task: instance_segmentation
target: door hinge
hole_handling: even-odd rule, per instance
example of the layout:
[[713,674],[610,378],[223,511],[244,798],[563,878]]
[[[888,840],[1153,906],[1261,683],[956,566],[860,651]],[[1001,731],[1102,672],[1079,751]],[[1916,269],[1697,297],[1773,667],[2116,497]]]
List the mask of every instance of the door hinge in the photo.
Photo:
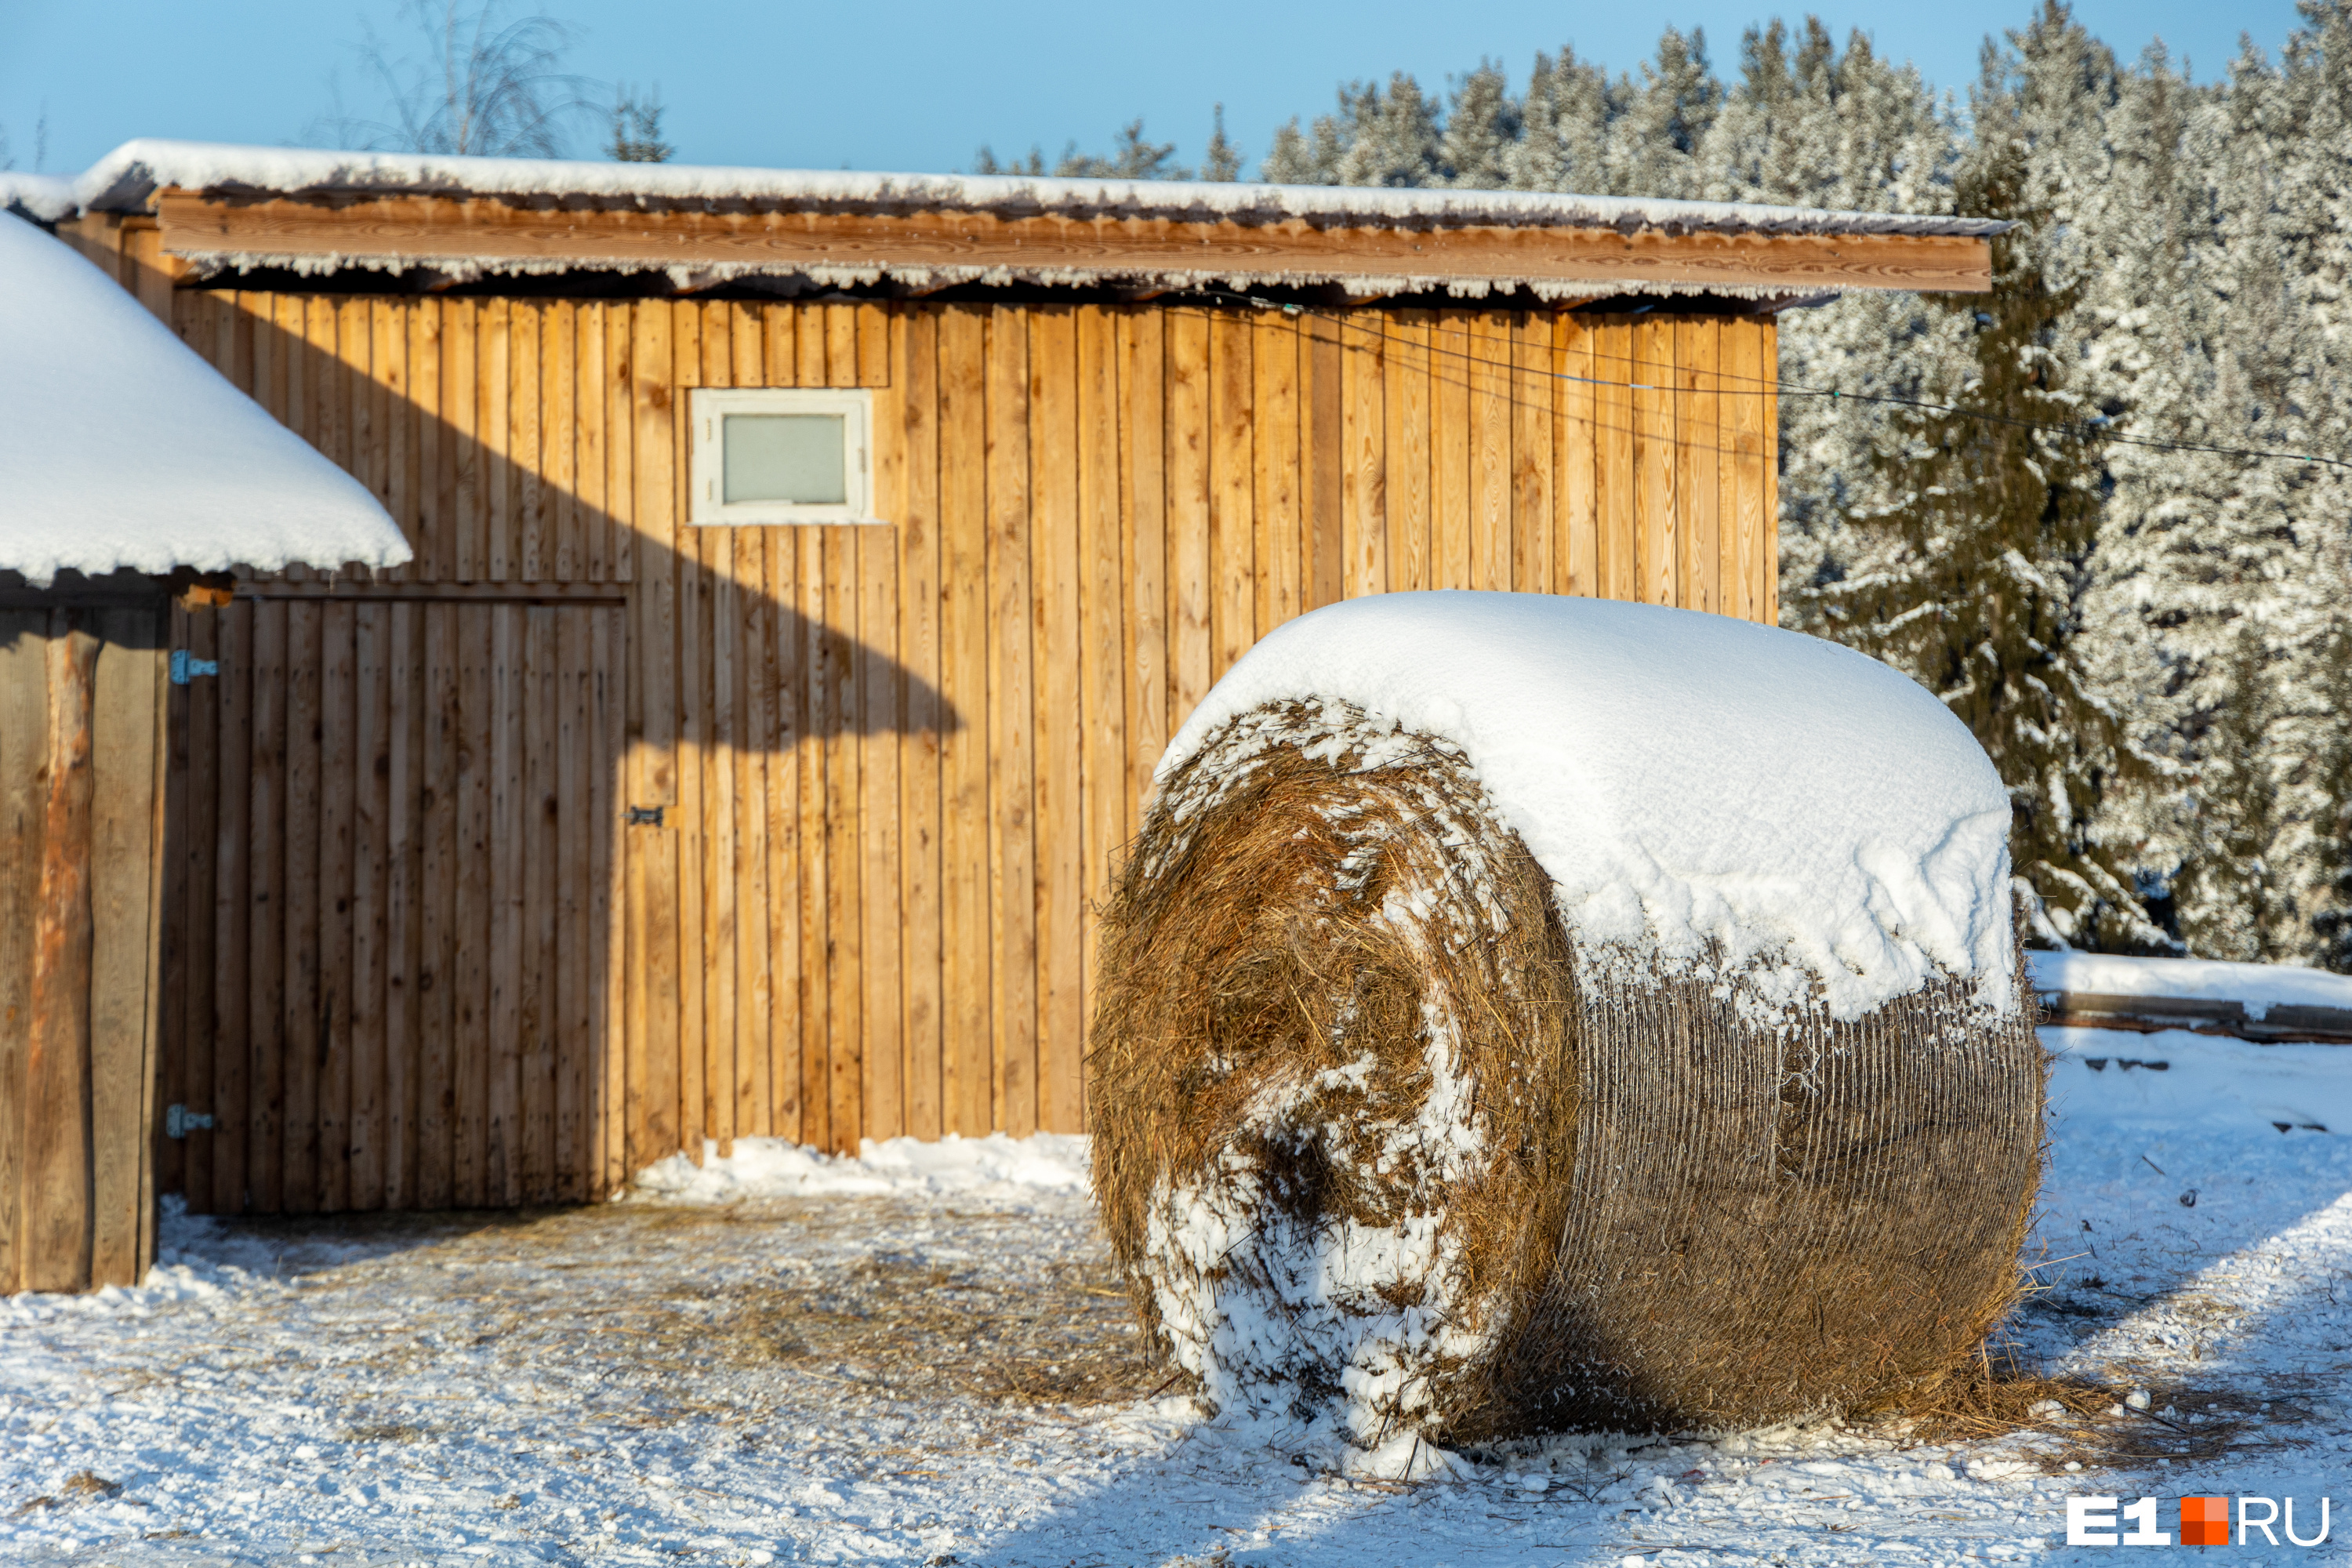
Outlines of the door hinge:
[[219,661],[194,658],[186,649],[175,649],[171,653],[169,672],[172,684],[184,686],[196,677],[217,677],[219,673]]
[[663,826],[665,807],[659,806],[645,806],[630,805],[625,810],[625,823],[631,826]]
[[192,1131],[211,1130],[215,1125],[213,1114],[191,1112],[183,1104],[172,1104],[167,1109],[165,1118],[165,1133],[171,1139],[183,1139]]

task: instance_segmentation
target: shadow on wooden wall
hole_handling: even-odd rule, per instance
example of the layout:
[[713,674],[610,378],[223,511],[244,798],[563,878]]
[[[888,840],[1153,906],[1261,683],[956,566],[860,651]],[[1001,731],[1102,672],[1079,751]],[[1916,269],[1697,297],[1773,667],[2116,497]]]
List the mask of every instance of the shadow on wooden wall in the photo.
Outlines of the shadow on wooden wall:
[[[175,291],[162,300],[186,342],[384,501],[417,552],[411,566],[357,577],[301,571],[240,581],[225,608],[175,611],[178,644],[219,671],[173,689],[162,1098],[212,1120],[162,1149],[162,1181],[200,1212],[495,1206],[594,1198],[708,1127],[854,1147],[871,1095],[895,1093],[899,1074],[869,1058],[856,970],[868,850],[859,808],[895,785],[898,745],[937,746],[963,719],[895,657],[898,528],[698,529],[683,523],[684,388],[700,384],[887,384],[890,320],[876,307]],[[877,511],[887,518],[893,476],[879,473]]]

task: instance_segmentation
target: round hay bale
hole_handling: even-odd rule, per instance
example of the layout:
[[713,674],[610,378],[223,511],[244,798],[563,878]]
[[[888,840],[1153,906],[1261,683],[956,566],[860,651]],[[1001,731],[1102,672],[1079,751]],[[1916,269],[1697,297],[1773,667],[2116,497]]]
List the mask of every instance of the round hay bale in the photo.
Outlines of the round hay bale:
[[[1355,602],[1292,623],[1237,665],[1176,742],[1103,921],[1089,1066],[1097,1196],[1147,1331],[1223,1411],[1277,1418],[1372,1449],[1412,1437],[1451,1446],[1568,1426],[1702,1427],[1902,1405],[1968,1362],[2017,1295],[2016,1260],[2039,1174],[2043,1061],[2019,977],[2008,905],[2004,795],[1966,732],[1918,688],[1843,649],[1811,706],[1788,697],[1789,661],[1819,679],[1813,639],[1680,612],[1513,595],[1422,595]],[[1977,768],[1911,814],[1873,804],[1857,844],[1815,821],[1844,807],[1800,798],[1808,783],[1738,766],[1776,724],[1726,718],[1744,699],[1835,745],[1882,795],[1884,769]],[[1714,725],[1695,760],[1663,740],[1594,740],[1632,726]],[[1696,638],[1700,658],[1657,665],[1658,644]],[[1574,815],[1542,798],[1547,755]],[[1614,636],[1652,657],[1629,661],[1592,644]],[[1776,814],[1743,840],[1745,814]]]

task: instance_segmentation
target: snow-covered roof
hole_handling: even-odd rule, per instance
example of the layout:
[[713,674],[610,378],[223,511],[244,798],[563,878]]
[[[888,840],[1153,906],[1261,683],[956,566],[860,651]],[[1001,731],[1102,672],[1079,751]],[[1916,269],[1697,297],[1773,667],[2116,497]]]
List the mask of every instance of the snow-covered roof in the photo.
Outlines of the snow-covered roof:
[[1003,216],[1133,216],[1264,223],[1294,219],[1362,226],[1477,225],[1787,234],[1990,237],[2009,226],[1993,220],[1546,193],[798,170],[328,151],[139,139],[115,149],[77,179],[28,188],[20,198],[36,216],[53,220],[71,211],[137,211],[164,187],[236,194],[312,195],[408,193],[665,205],[719,204],[877,212],[968,211]]
[[175,568],[278,570],[289,564],[395,566],[411,556],[405,539],[374,496],[231,384],[119,286],[68,247],[17,216],[0,212],[0,566],[45,585],[62,569],[95,574],[127,569],[162,575]]
[[1261,641],[1214,686],[1172,741],[1157,771],[1163,781],[1227,721],[1265,703],[1332,699],[1459,747],[1498,811],[1552,879],[1555,902],[1581,955],[1605,965],[1707,973],[1771,1012],[1818,1002],[1849,1020],[1944,976],[1973,980],[1979,1001],[2003,1013],[2015,1007],[2007,839],[2012,813],[2002,781],[1966,726],[1929,692],[1884,663],[1816,637],[1694,611],[1566,596],[1449,591],[1388,595],[1340,602],[1286,624]]
[[126,143],[72,182],[26,182],[15,195],[23,209],[52,221],[76,212],[154,212],[166,250],[202,275],[259,269],[314,274],[362,269],[440,280],[576,272],[667,272],[680,289],[749,280],[787,292],[888,284],[926,293],[954,285],[1112,286],[1185,292],[1336,287],[1357,300],[1434,290],[1471,299],[1524,290],[1546,300],[1583,302],[1626,294],[1812,301],[1844,288],[1983,290],[1990,285],[1988,237],[2006,226],[1990,220],[1543,193],[810,171],[397,154],[142,141]]

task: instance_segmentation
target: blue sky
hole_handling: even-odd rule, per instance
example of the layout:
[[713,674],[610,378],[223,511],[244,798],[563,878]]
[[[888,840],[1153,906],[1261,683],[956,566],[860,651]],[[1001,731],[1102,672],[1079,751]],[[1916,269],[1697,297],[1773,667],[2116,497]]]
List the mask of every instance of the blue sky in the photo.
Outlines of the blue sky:
[[[670,109],[666,127],[686,162],[934,171],[966,168],[982,142],[1010,156],[1041,144],[1051,159],[1070,137],[1099,151],[1126,120],[1144,115],[1149,133],[1197,158],[1216,101],[1224,102],[1229,131],[1255,160],[1283,120],[1328,109],[1339,81],[1410,69],[1429,88],[1490,58],[1522,83],[1534,51],[1571,44],[1582,57],[1624,70],[1645,56],[1664,26],[1703,26],[1718,69],[1729,75],[1742,29],[1773,12],[1753,4],[1541,5],[1508,0],[1475,5],[1193,0],[1183,7],[1031,3],[855,5],[700,0],[669,7],[636,0],[548,0],[548,8],[583,29],[573,64],[593,78],[658,84]],[[47,118],[47,170],[77,171],[132,135],[294,144],[330,106],[329,75],[341,68],[348,107],[363,105],[352,55],[366,18],[390,32],[394,0],[0,0],[0,122],[17,168],[34,166],[37,122]],[[2245,32],[2273,56],[2295,22],[2293,0],[2242,0],[2227,6],[2178,0],[2082,0],[2076,15],[2126,57],[2158,35],[2206,80],[2221,72]],[[1836,33],[1861,26],[1883,53],[1912,59],[1938,86],[1965,87],[1985,35],[2023,24],[2033,0],[1817,7]]]

